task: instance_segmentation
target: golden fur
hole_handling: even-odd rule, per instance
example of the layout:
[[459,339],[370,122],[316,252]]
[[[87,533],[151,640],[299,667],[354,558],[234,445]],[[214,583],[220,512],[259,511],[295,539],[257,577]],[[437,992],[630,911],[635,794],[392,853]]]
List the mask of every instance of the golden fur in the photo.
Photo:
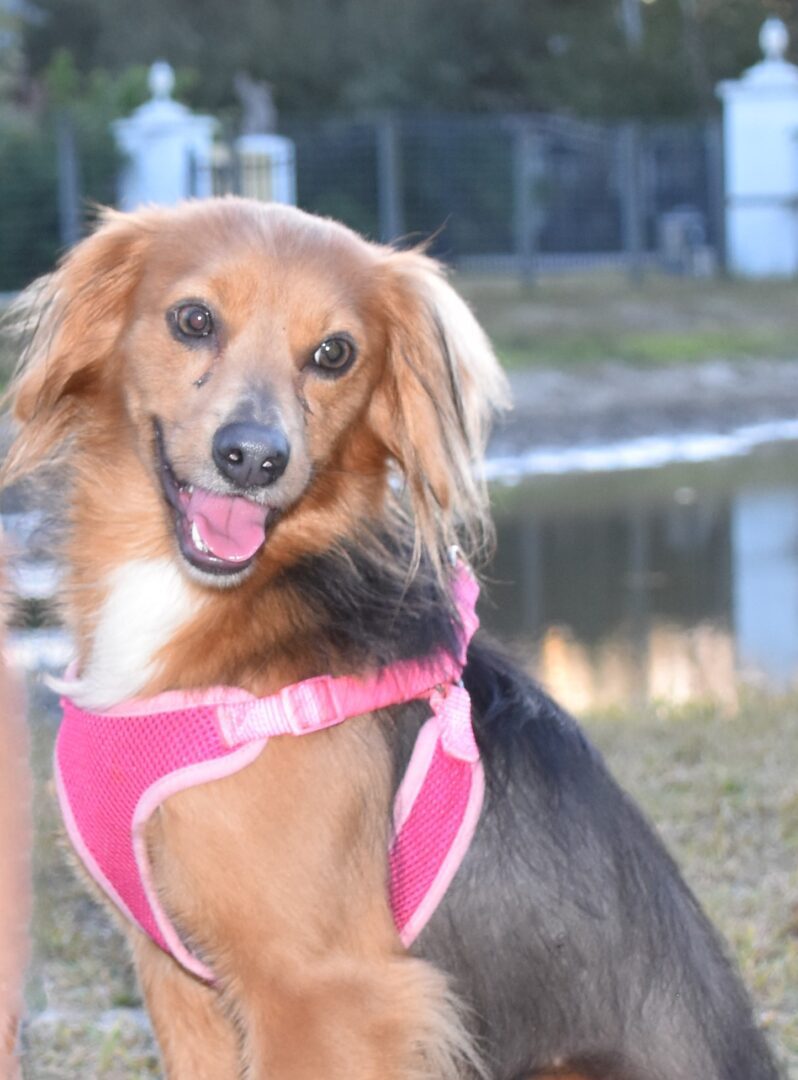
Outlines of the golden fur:
[[[289,682],[346,666],[333,639],[318,651],[314,611],[277,576],[300,558],[348,539],[373,546],[380,522],[408,516],[415,536],[415,562],[423,557],[441,572],[447,546],[455,541],[478,548],[489,531],[478,468],[491,413],[504,399],[504,379],[481,329],[430,258],[366,243],[342,227],[289,209],[227,199],[104,217],[97,232],[71,252],[60,268],[22,298],[16,317],[30,339],[10,396],[21,430],[6,463],[5,482],[15,481],[45,464],[67,490],[63,554],[68,573],[63,600],[82,672],[91,674],[114,572],[143,560],[180,560],[153,459],[152,417],[159,416],[175,473],[203,478],[209,468],[207,447],[215,428],[253,386],[267,389],[292,441],[283,513],[249,575],[229,589],[181,571],[188,615],[157,648],[137,693],[226,683],[266,695]],[[274,739],[255,763],[235,776],[172,796],[152,824],[149,841],[159,892],[171,917],[220,977],[213,989],[197,982],[136,931],[128,931],[168,1077],[192,1080],[274,1076],[284,1080],[437,1080],[474,1073],[477,1055],[443,975],[401,949],[384,886],[391,789],[389,755],[377,725],[368,715],[308,740]],[[202,297],[224,314],[224,333],[214,349],[188,349],[170,334],[163,313],[184,297]],[[330,332],[349,332],[359,347],[358,361],[344,379],[326,380],[309,375],[304,359]]]

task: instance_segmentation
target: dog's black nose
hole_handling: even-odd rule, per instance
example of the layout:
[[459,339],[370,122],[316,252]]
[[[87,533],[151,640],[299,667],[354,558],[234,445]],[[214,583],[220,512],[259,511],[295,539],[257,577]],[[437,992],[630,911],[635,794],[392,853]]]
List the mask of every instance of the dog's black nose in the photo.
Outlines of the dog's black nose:
[[268,426],[253,422],[236,422],[224,426],[215,433],[213,441],[213,458],[220,472],[239,487],[244,488],[267,486],[275,482],[285,471],[290,456],[290,444],[280,427]]

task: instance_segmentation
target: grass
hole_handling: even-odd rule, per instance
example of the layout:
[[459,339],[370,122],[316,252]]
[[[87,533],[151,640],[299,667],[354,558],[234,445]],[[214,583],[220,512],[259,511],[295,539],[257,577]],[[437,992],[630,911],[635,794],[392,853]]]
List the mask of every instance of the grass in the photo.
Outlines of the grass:
[[741,709],[733,716],[713,705],[652,708],[642,716],[618,713],[588,719],[587,728],[603,750],[615,774],[649,814],[681,866],[691,887],[730,945],[788,1078],[798,1080],[798,780],[794,768],[798,757],[798,697],[743,696]]
[[24,1036],[23,1075],[31,1080],[72,1080],[76,1077],[91,1077],[97,1080],[138,1080],[160,1076],[156,1055],[123,938],[109,918],[107,911],[93,900],[74,871],[64,842],[52,781],[52,751],[57,722],[51,694],[31,688],[32,764],[35,784],[34,909],[32,951],[27,990],[30,1018]]
[[[698,896],[731,945],[789,1080],[798,1080],[798,781],[793,764],[798,760],[798,695],[784,698],[747,697],[736,716],[708,704],[677,708],[653,707],[643,713],[613,712],[587,718],[586,724],[621,782],[631,791],[657,825]],[[34,692],[31,712],[37,794],[36,899],[34,951],[29,990],[31,1018],[27,1027],[25,1076],[39,1080],[69,1080],[79,1075],[106,1080],[142,1080],[160,1075],[123,941],[104,911],[88,898],[69,868],[60,839],[50,777],[50,760],[56,722],[51,705]]]
[[798,287],[791,281],[752,282],[679,278],[651,272],[636,285],[619,272],[597,272],[545,278],[531,285],[503,275],[456,275],[453,283],[468,299],[508,368],[551,367],[573,370],[610,361],[645,366],[753,358],[798,359],[798,324],[794,318]]

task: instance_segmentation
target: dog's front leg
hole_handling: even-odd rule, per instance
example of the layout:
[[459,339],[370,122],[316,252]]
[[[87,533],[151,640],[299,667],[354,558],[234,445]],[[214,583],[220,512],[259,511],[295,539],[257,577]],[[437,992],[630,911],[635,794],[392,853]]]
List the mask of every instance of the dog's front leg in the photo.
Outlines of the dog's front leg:
[[[163,903],[217,977],[221,994],[241,1035],[242,1062],[247,1080],[451,1080],[464,1074],[454,1065],[468,1044],[442,976],[427,965],[406,955],[400,946],[388,900],[387,867],[390,803],[390,759],[378,726],[366,717],[309,739],[276,738],[251,765],[229,777],[182,791],[170,797],[150,824],[148,836],[154,874]],[[160,1038],[177,1039],[165,1021],[163,1037],[158,1019],[154,1022]],[[177,1028],[178,1035],[206,1022],[201,1017]],[[181,1008],[180,995],[163,1003],[171,1011]]]
[[289,956],[277,976],[274,963],[269,968],[237,980],[233,993],[238,1000],[244,1039],[245,1080],[382,1080],[462,1080],[476,1076],[474,1052],[443,977],[426,963],[401,955],[356,959],[339,953],[306,959],[304,964]]
[[140,932],[131,931],[132,947],[139,980],[160,1049],[165,1075],[169,1080],[240,1080],[241,1068],[238,1041],[234,1027],[221,1008],[218,992],[194,978]]

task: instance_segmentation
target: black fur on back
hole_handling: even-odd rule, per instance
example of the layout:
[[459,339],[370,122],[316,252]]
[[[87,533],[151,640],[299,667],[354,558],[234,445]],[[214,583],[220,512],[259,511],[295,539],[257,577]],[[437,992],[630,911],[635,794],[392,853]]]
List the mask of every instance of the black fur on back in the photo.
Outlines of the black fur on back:
[[[562,782],[565,772],[577,773],[583,766],[584,759],[592,756],[595,752],[576,724],[526,676],[499,646],[480,635],[469,650],[468,663],[463,676],[464,684],[471,697],[475,720],[475,729],[488,776],[494,788],[500,789],[511,783],[519,769],[526,778],[529,767],[534,771],[537,781],[552,789]],[[569,753],[563,756],[563,736],[566,731],[569,738]],[[531,753],[531,761],[524,760]]]
[[411,544],[406,538],[385,534],[366,537],[367,543],[343,542],[325,553],[302,559],[284,572],[284,581],[298,590],[317,616],[320,631],[334,646],[337,653],[350,661],[352,670],[388,665],[399,660],[427,657],[441,648],[455,654],[458,650],[458,615],[449,597],[439,584],[429,561],[423,558],[414,576],[408,577],[406,569],[411,559]]

